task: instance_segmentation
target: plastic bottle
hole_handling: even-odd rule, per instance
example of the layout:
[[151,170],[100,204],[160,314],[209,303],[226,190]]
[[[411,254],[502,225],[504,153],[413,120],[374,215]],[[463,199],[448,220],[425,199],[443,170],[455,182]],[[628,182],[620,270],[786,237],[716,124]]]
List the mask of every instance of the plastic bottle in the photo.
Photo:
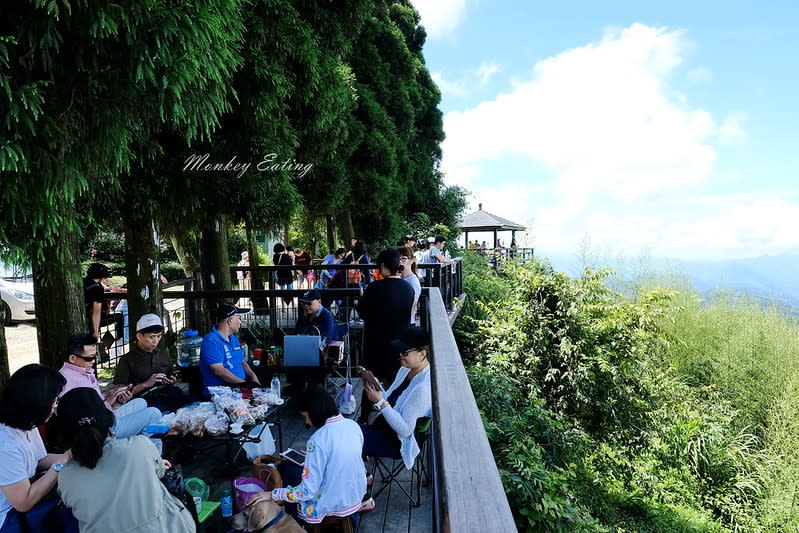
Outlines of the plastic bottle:
[[226,489],[220,501],[220,510],[223,517],[228,518],[233,515],[233,507],[231,494],[229,489]]
[[178,366],[194,366],[199,365],[199,356],[203,338],[199,334],[197,330],[186,330],[183,332],[183,336],[178,345],[179,354]]
[[276,398],[280,398],[281,396],[281,384],[279,378],[276,376],[274,376],[271,381],[271,392]]

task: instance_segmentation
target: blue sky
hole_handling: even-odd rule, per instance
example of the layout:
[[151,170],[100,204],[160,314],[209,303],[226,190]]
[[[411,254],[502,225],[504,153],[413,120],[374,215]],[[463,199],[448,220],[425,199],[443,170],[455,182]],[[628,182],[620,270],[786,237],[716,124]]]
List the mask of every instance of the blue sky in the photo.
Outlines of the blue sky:
[[723,259],[799,252],[799,190],[795,184],[799,164],[797,88],[799,84],[799,2],[786,0],[765,2],[719,1],[597,1],[415,0],[429,35],[425,50],[427,64],[442,91],[441,107],[445,114],[444,170],[449,184],[461,184],[471,191],[471,205],[527,225],[530,230],[519,238],[544,253],[575,252],[589,241],[593,248],[612,253],[665,255],[678,258]]

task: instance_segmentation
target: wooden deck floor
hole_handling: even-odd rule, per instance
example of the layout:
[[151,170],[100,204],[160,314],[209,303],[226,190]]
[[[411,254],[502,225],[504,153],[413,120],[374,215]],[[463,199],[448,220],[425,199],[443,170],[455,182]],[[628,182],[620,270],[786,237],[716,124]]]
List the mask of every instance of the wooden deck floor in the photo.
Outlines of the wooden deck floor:
[[[404,532],[423,533],[432,531],[431,487],[422,487],[421,507],[416,508],[411,506],[409,500],[402,491],[393,486],[385,489],[375,500],[376,504],[375,510],[361,514],[360,533],[395,533]],[[198,477],[210,484],[210,500],[217,501],[222,497],[224,490],[230,488],[233,477],[230,473],[225,474],[220,471],[220,467],[224,462],[224,448],[216,448],[208,456],[202,455],[192,462],[181,465],[185,478]],[[307,440],[314,430],[305,428],[303,420],[291,403],[284,406],[282,414],[283,448],[304,449]],[[225,532],[230,528],[229,520],[222,519],[218,512],[204,524],[202,531],[210,533]],[[238,471],[238,475],[248,475],[252,466],[242,452],[237,459],[235,467]],[[410,473],[405,469],[399,479],[408,487],[410,483]],[[360,399],[359,382],[356,386],[356,398]],[[366,466],[371,472],[372,466],[371,460]],[[379,476],[374,483],[376,488],[380,482]],[[277,431],[273,431],[273,435],[277,441]]]

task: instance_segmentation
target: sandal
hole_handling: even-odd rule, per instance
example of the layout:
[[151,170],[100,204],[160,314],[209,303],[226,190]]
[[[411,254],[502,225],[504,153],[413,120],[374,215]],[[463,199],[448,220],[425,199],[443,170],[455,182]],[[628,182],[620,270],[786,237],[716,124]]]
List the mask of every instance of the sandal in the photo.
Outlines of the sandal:
[[362,502],[359,512],[364,512],[373,510],[375,507],[375,501],[371,497],[366,500]]

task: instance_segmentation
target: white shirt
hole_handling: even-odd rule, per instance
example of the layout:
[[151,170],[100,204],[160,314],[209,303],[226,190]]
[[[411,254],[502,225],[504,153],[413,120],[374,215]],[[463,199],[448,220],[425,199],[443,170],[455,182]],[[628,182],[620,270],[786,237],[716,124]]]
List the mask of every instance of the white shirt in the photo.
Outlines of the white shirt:
[[[8,486],[26,479],[30,479],[35,475],[38,461],[47,455],[46,449],[36,428],[26,431],[0,424],[0,456],[3,460],[0,464],[0,487]],[[0,526],[4,523],[8,512],[14,507],[0,489]]]

